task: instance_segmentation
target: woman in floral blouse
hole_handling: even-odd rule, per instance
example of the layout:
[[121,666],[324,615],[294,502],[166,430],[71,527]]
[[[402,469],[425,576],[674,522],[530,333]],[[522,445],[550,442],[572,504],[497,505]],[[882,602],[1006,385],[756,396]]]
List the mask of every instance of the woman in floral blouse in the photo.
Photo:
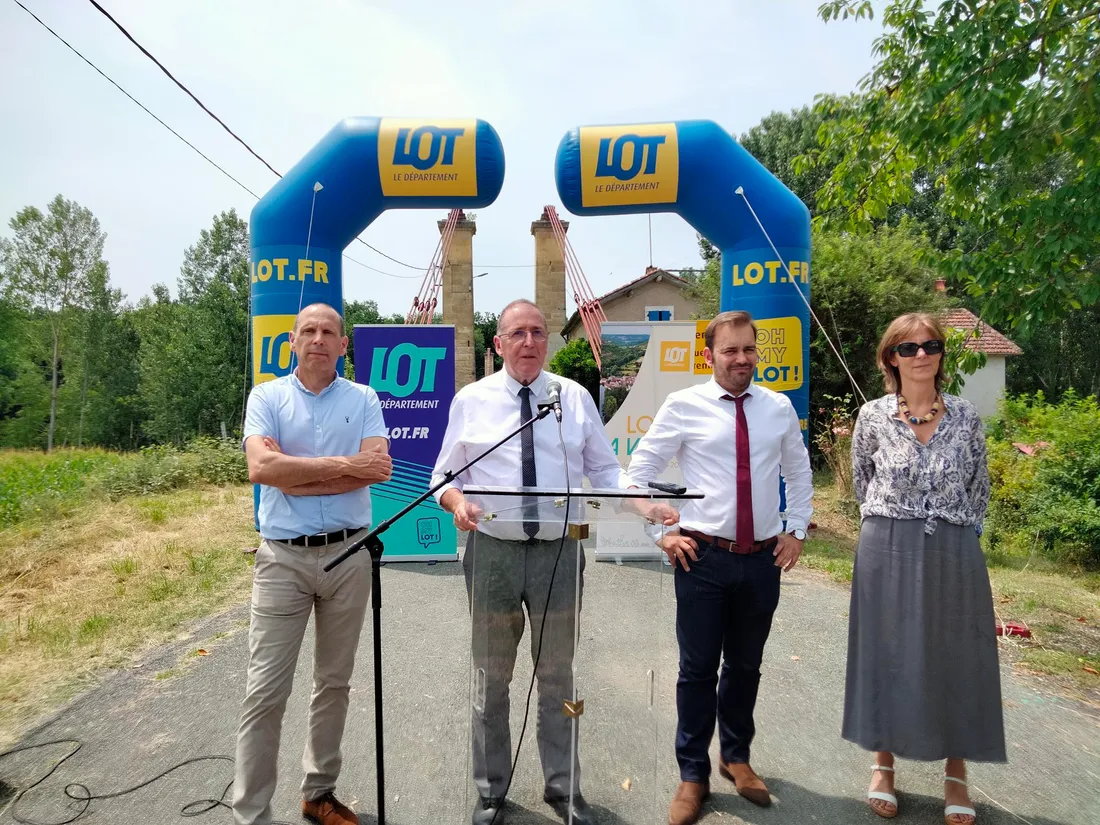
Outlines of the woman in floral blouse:
[[876,813],[889,819],[899,812],[894,787],[894,756],[924,761],[945,759],[945,821],[950,825],[969,825],[977,817],[967,794],[965,760],[1006,762],[994,612],[988,574],[978,537],[990,495],[983,424],[973,405],[955,396],[942,394],[944,330],[932,315],[907,313],[892,322],[879,345],[878,360],[888,394],[862,406],[853,434],[854,487],[862,518],[852,586],[843,737],[876,753],[868,801]]

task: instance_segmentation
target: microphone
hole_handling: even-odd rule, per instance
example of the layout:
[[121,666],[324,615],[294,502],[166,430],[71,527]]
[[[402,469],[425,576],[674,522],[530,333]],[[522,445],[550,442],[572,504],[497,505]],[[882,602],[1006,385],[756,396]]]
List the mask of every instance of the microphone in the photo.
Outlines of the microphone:
[[560,401],[561,385],[558,381],[552,380],[547,385],[546,390],[548,397],[548,401],[546,405],[550,407],[554,412],[556,419],[559,423],[562,421],[562,413]]

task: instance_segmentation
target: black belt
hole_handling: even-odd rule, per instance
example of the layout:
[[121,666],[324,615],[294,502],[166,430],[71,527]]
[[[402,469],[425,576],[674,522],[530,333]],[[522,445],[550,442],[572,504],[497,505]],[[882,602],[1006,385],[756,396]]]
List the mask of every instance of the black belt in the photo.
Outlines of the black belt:
[[304,535],[289,539],[283,540],[285,543],[298,546],[312,547],[323,546],[342,542],[350,538],[360,531],[367,528],[359,527],[357,528],[348,528],[328,533],[313,535]]
[[747,549],[739,546],[736,542],[719,537],[710,536],[694,530],[681,528],[681,534],[712,545],[721,549],[738,554],[746,555],[775,548],[777,541],[776,537],[753,543]]

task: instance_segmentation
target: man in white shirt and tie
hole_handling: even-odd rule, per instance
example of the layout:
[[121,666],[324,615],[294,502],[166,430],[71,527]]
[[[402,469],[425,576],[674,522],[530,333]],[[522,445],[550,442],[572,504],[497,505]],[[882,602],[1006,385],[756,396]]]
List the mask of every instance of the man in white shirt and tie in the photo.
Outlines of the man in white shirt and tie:
[[[703,491],[705,499],[684,502],[678,531],[664,535],[662,547],[674,567],[679,651],[676,752],[682,780],[670,807],[669,825],[689,825],[697,820],[709,789],[710,762],[709,749],[717,720],[721,759],[719,772],[734,783],[739,794],[758,805],[770,805],[769,791],[749,763],[749,748],[755,732],[753,713],[760,677],[760,664],[780,592],[780,572],[792,569],[799,558],[812,512],[812,473],[797,415],[788,397],[752,383],[757,359],[756,326],[747,312],[723,312],[711,321],[705,332],[705,360],[714,367],[713,380],[670,394],[632,455],[628,473],[639,486],[656,478],[674,458],[678,461],[685,486]],[[780,475],[786,483],[786,530],[780,516]]]
[[[473,825],[488,825],[499,817],[511,771],[509,686],[524,625],[524,604],[531,624],[533,660],[542,630],[537,670],[538,685],[537,736],[544,776],[544,800],[568,823],[572,796],[572,825],[588,825],[596,820],[580,792],[580,767],[572,765],[576,744],[571,745],[571,721],[563,712],[563,701],[571,698],[578,564],[583,575],[585,557],[578,541],[563,538],[561,515],[541,523],[536,502],[529,519],[479,521],[481,509],[461,492],[466,485],[553,488],[580,487],[585,475],[596,489],[633,487],[610,446],[593,398],[580,384],[545,371],[549,335],[545,316],[533,302],[517,299],[502,310],[494,343],[505,369],[459,390],[452,403],[448,425],[431,483],[443,482],[446,473],[476,458],[537,413],[538,400],[545,400],[550,381],[560,384],[561,431],[568,460],[568,473],[556,422],[552,416],[535,423],[464,472],[435,494],[443,508],[453,514],[456,528],[470,532],[463,563],[471,605],[475,683],[473,715],[473,774],[480,798],[472,814]],[[674,523],[678,514],[668,505],[654,505],[646,511],[649,518]]]

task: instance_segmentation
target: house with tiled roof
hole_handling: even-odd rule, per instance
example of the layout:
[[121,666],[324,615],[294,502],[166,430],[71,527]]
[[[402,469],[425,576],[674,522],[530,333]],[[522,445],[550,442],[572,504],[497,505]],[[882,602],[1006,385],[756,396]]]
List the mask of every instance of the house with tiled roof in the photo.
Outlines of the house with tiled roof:
[[[972,375],[966,376],[961,395],[975,405],[983,418],[996,415],[998,403],[1005,391],[1006,359],[1010,357],[1023,354],[1021,348],[1002,333],[980,319],[966,308],[953,308],[945,311],[940,317],[945,327],[969,333],[978,332],[976,336],[968,339],[965,346],[969,350],[985,353],[987,364]],[[942,292],[945,288],[945,283],[939,279],[935,285]]]
[[[644,275],[598,297],[600,304],[609,321],[663,321],[690,320],[698,308],[697,303],[691,296],[688,282],[670,272],[650,266]],[[587,336],[578,312],[574,311],[561,332],[566,341]]]
[[[598,297],[608,321],[619,322],[690,320],[699,310],[697,301],[692,297],[691,284],[670,272],[650,266],[644,275]],[[983,418],[996,415],[998,403],[1005,391],[1006,359],[1023,353],[1020,347],[1003,334],[964,308],[951,308],[939,316],[946,327],[967,332],[978,330],[978,335],[967,341],[966,348],[985,353],[987,364],[972,375],[967,376],[960,396],[974,403]],[[560,332],[565,341],[588,336],[578,313],[574,312]],[[944,280],[936,280],[936,289],[946,291]]]

